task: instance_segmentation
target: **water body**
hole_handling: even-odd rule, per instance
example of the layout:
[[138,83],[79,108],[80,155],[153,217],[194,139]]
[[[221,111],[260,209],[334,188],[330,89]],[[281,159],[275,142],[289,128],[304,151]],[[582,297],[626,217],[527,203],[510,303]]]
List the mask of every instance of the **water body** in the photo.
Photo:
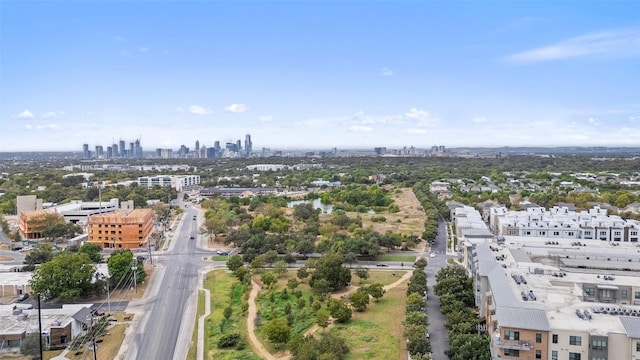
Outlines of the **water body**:
[[333,205],[329,204],[322,204],[321,199],[319,198],[317,199],[312,200],[314,201],[304,200],[300,200],[288,202],[287,205],[288,208],[292,208],[295,206],[300,204],[311,203],[314,209],[320,209],[323,213],[330,214],[332,213],[333,209]]

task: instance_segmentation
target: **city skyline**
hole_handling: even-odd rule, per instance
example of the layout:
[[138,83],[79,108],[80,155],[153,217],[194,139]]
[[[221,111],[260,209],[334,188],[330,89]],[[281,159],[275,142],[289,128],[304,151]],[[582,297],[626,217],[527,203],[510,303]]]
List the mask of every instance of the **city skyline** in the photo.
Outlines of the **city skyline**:
[[635,2],[584,2],[554,3],[492,2],[186,2],[34,2],[2,1],[1,11],[0,151],[79,151],[83,143],[107,146],[114,139],[143,139],[145,151],[191,145],[197,140],[208,148],[213,141],[234,142],[249,132],[255,138],[253,148],[310,149],[396,147],[428,148],[437,143],[449,147],[554,146],[640,146],[640,108],[638,59],[640,55],[640,8]]

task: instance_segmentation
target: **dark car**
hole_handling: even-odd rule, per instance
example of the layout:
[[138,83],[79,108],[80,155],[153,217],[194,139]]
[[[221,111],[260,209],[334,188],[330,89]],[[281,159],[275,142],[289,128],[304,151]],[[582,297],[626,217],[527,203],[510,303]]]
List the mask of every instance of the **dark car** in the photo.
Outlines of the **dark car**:
[[19,295],[17,301],[21,302],[25,300],[29,297],[29,294],[27,293],[23,293]]
[[384,263],[380,263],[375,265],[378,267],[388,267],[389,265]]
[[103,310],[99,308],[98,309],[94,309],[92,312],[92,315],[95,316],[103,316],[105,314],[104,310]]
[[193,240],[196,238],[194,236],[190,236],[190,239]]

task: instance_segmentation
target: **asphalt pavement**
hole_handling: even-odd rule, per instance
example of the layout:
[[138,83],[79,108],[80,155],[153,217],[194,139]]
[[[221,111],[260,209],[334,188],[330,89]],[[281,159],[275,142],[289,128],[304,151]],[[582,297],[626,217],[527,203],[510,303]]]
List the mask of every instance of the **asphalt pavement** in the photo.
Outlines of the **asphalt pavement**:
[[438,223],[438,231],[436,244],[432,247],[432,251],[438,254],[434,257],[427,257],[427,266],[425,269],[427,276],[427,283],[429,287],[428,297],[426,310],[429,318],[429,323],[428,328],[432,350],[432,360],[445,360],[449,358],[444,353],[448,346],[448,332],[444,325],[445,320],[439,309],[440,305],[440,298],[434,294],[432,290],[436,282],[435,276],[441,268],[447,266],[447,258],[453,258],[453,256],[446,255],[446,244],[447,240],[446,225],[444,221],[440,219]]
[[142,360],[151,359],[184,359],[190,343],[191,335],[189,329],[193,329],[194,320],[191,315],[195,315],[196,291],[198,272],[208,264],[201,259],[204,252],[196,247],[197,240],[191,240],[191,236],[198,237],[198,221],[192,221],[192,217],[199,212],[190,207],[184,209],[185,213],[182,222],[175,233],[169,250],[163,256],[154,256],[157,266],[165,269],[157,273],[162,277],[156,280],[161,282],[149,295],[144,304],[144,311],[141,315],[133,340],[127,352],[126,360],[138,359]]

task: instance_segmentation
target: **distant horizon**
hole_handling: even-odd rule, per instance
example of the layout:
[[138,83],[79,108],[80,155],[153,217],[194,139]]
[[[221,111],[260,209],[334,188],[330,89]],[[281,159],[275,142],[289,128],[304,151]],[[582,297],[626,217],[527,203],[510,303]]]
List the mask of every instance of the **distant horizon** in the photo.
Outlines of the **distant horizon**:
[[246,1],[146,2],[65,0],[45,2],[7,0],[0,2],[0,49],[2,53],[0,95],[0,151],[74,151],[87,142],[91,149],[122,137],[128,142],[141,137],[143,148],[177,148],[182,144],[192,147],[196,139],[208,147],[216,140],[232,142],[250,132],[256,148],[277,146],[281,149],[359,148],[445,145],[450,148],[509,146],[553,147],[566,146],[640,147],[640,98],[637,87],[640,82],[640,23],[637,1],[520,2],[419,1]]

